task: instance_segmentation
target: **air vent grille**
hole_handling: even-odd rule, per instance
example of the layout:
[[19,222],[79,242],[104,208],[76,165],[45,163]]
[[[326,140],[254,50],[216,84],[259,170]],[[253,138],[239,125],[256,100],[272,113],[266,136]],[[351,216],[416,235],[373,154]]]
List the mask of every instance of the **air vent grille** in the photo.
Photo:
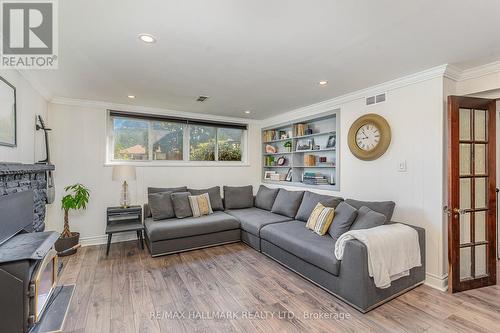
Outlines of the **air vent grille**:
[[381,103],[386,101],[386,95],[384,92],[383,94],[373,95],[375,96],[366,97],[366,104],[367,106],[379,103]]
[[196,101],[199,102],[205,102],[209,97],[210,96],[205,96],[201,95],[197,97]]

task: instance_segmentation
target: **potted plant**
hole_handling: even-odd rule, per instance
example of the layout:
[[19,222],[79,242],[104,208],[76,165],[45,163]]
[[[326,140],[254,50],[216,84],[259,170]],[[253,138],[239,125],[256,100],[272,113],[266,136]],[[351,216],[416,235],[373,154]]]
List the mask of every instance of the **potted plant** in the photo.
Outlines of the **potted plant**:
[[292,142],[293,141],[289,140],[284,143],[284,147],[286,148],[287,152],[291,152],[292,146]]
[[61,207],[64,212],[64,226],[63,231],[55,244],[55,248],[57,252],[62,252],[71,248],[72,250],[65,252],[59,255],[65,256],[74,254],[78,250],[74,248],[79,242],[79,238],[80,234],[77,232],[71,232],[69,225],[69,210],[75,210],[86,209],[90,197],[89,190],[83,185],[79,183],[65,187],[66,194],[61,201]]

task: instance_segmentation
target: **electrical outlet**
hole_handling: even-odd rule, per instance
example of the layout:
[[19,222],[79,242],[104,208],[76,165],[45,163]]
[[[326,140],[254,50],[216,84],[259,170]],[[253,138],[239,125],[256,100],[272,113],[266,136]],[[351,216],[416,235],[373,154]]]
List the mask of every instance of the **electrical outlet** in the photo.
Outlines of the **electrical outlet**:
[[406,160],[403,160],[398,163],[398,171],[401,172],[405,172],[407,171],[407,167]]

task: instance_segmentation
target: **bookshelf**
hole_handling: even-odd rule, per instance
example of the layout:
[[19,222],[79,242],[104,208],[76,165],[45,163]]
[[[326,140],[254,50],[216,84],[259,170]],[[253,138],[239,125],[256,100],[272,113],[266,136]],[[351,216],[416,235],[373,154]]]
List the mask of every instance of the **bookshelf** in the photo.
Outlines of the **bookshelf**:
[[[339,109],[309,117],[305,117],[297,120],[263,128],[262,133],[262,181],[266,183],[332,190],[339,190],[338,170],[339,166],[338,160],[339,132]],[[285,179],[290,169],[291,179]]]

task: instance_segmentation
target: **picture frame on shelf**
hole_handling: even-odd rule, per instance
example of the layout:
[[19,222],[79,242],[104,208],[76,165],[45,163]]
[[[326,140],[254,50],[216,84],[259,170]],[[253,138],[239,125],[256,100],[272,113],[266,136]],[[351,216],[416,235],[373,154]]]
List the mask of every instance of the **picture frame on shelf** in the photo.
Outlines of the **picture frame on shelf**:
[[287,173],[285,180],[285,181],[290,182],[292,181],[292,168],[290,168]]
[[287,160],[285,156],[282,156],[278,158],[277,161],[277,165],[280,166],[284,166]]
[[336,144],[336,136],[334,135],[330,135],[328,138],[326,146],[326,148],[335,148]]
[[276,171],[265,171],[264,175],[264,179],[267,180],[271,180],[271,175],[276,174]]

